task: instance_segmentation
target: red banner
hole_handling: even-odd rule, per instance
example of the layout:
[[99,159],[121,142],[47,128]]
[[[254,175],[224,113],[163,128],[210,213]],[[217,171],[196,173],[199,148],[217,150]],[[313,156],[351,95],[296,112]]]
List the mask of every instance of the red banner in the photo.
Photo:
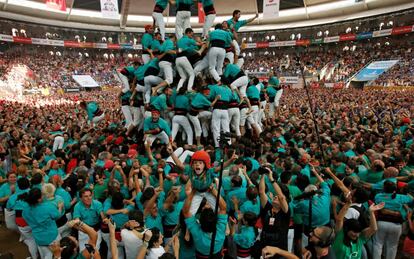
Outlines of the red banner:
[[107,48],[110,49],[120,49],[120,45],[118,44],[107,44]]
[[76,41],[64,41],[64,46],[67,47],[72,47],[76,48],[80,47],[80,43]]
[[338,83],[334,83],[334,88],[337,89],[342,89],[344,87],[344,83],[342,82],[336,82]]
[[204,24],[205,20],[205,14],[202,3],[198,3],[198,16],[199,22],[200,24]]
[[256,48],[268,48],[269,46],[269,42],[257,42],[256,44]]
[[311,82],[311,84],[310,84],[312,89],[319,89],[320,87],[320,86],[319,82]]
[[390,34],[394,35],[403,34],[412,32],[412,26],[403,26],[401,27],[397,27],[392,29],[392,33]]
[[62,11],[66,11],[66,0],[46,0],[46,5],[50,8],[51,8]]
[[32,44],[32,40],[31,38],[21,37],[13,37],[13,42],[18,43],[28,44]]
[[342,34],[344,35],[340,35],[339,41],[351,41],[356,40],[356,35],[354,34]]
[[310,40],[308,39],[304,39],[300,40],[296,40],[296,45],[299,46],[306,46],[310,44]]

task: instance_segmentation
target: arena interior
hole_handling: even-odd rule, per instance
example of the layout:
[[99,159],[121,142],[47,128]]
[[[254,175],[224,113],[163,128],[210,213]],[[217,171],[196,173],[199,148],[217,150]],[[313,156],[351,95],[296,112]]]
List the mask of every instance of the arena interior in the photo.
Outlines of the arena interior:
[[414,1],[407,0],[0,0],[0,258],[65,259],[81,258],[148,259],[259,259],[263,258],[346,259],[414,259]]

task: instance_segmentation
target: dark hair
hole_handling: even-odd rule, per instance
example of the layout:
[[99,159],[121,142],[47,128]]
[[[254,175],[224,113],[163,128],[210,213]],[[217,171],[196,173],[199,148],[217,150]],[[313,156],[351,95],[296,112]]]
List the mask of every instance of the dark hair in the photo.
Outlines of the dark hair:
[[30,188],[30,183],[28,179],[26,177],[22,177],[17,180],[17,186],[18,186],[20,190],[25,190],[29,188]]
[[237,9],[235,10],[234,10],[232,15],[233,17],[238,14],[242,12],[241,11]]
[[37,173],[33,175],[30,181],[30,182],[32,186],[36,185],[41,184],[43,178],[42,174],[38,173]]
[[75,250],[77,246],[75,242],[68,236],[65,236],[67,237],[63,237],[59,242],[61,248],[62,247],[63,249],[61,253],[61,258],[64,259],[70,259],[75,254]]
[[221,23],[219,23],[215,25],[215,30],[220,29],[224,28],[223,27]]
[[235,187],[241,187],[242,185],[242,178],[238,175],[234,176],[233,176],[231,180],[232,185]]
[[288,183],[290,180],[292,176],[292,173],[289,171],[283,171],[280,176],[280,179],[281,183],[285,184],[289,184]]
[[246,223],[247,227],[248,226],[254,227],[257,221],[257,216],[253,212],[247,211],[249,212],[244,213],[243,218]]
[[192,33],[193,32],[192,28],[186,28],[185,30],[185,34]]
[[85,194],[87,192],[91,192],[92,195],[92,190],[88,188],[84,188],[80,190],[79,193],[79,197],[82,198],[83,194]]
[[230,60],[227,58],[225,58],[224,61],[226,63],[230,63]]
[[248,200],[252,201],[253,204],[256,204],[257,200],[258,192],[257,188],[254,186],[249,186],[246,191],[246,196]]
[[172,254],[167,252],[165,253],[159,257],[157,258],[162,259],[176,259],[176,257]]
[[120,192],[116,192],[112,194],[112,198],[111,203],[112,208],[116,210],[120,210],[124,208],[123,199],[124,201],[124,195]]
[[37,205],[39,202],[39,198],[40,200],[42,198],[42,194],[40,189],[38,188],[34,188],[32,189],[31,189],[26,197],[26,202],[31,206]]
[[356,203],[364,203],[368,201],[369,199],[369,192],[365,189],[362,187],[357,187],[353,195],[354,201]]
[[207,209],[203,209],[200,215],[200,226],[203,232],[209,233],[213,232],[214,228],[216,228],[217,218],[212,208],[205,208]]
[[152,196],[153,196],[155,192],[154,188],[145,188],[145,190],[144,190],[140,199],[141,204],[143,204],[148,200],[150,200]]
[[154,243],[158,242],[158,241],[160,237],[160,230],[156,227],[152,228],[151,227],[152,235],[152,236],[148,243],[148,249],[152,248],[154,247]]
[[144,219],[143,212],[142,212],[138,210],[132,210],[130,211],[129,211],[128,215],[128,219],[130,220],[134,220],[140,224],[140,227],[144,227]]
[[390,193],[394,194],[392,195],[392,199],[395,199],[396,197],[397,188],[396,184],[390,181],[385,181],[384,184],[384,192],[386,193]]
[[252,80],[255,85],[259,84],[260,81],[259,80],[257,77],[254,77]]

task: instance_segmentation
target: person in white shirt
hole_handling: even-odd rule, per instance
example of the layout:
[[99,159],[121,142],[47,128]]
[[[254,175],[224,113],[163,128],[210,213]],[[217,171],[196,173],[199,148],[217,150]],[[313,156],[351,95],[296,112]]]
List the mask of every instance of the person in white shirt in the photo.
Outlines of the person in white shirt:
[[124,243],[126,258],[137,258],[138,253],[140,250],[143,244],[144,220],[142,211],[134,210],[129,212],[128,216],[130,220],[125,224],[125,228],[121,230],[121,235],[123,243]]

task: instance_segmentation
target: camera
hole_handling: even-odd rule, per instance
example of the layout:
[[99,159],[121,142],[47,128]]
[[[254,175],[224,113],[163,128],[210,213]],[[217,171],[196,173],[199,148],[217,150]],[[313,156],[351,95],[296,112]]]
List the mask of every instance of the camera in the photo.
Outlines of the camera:
[[268,174],[269,172],[269,168],[264,166],[260,166],[262,167],[259,167],[258,171],[259,175],[261,175]]

